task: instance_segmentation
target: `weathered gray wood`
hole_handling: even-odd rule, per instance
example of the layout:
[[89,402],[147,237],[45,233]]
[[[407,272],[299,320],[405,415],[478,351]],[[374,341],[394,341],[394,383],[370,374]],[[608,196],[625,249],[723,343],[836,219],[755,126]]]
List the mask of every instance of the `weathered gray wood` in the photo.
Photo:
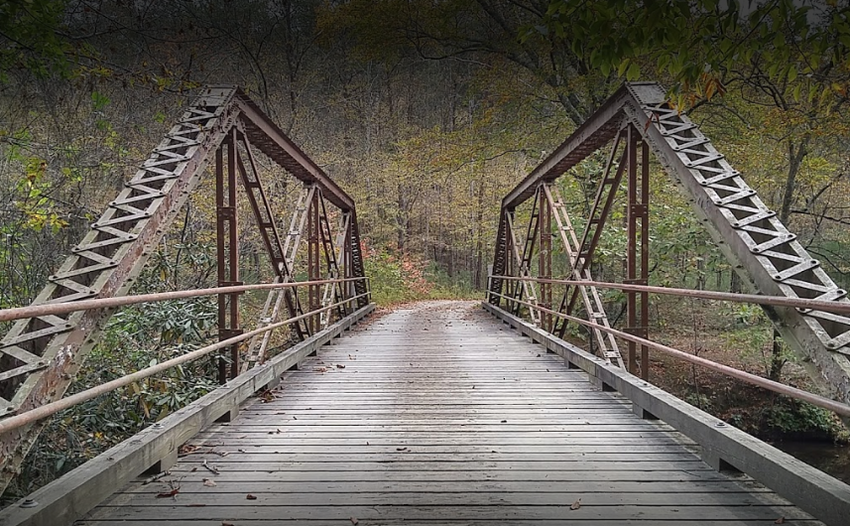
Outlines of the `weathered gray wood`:
[[[179,524],[206,526],[264,524],[350,525],[354,516],[360,525],[416,524],[607,525],[641,524],[730,525],[770,524],[784,516],[786,524],[815,525],[810,516],[749,479],[715,472],[694,454],[690,441],[667,425],[641,420],[631,413],[631,403],[620,394],[599,392],[588,381],[586,372],[564,368],[562,359],[501,326],[471,304],[441,303],[435,311],[421,305],[402,309],[348,333],[295,371],[287,372],[272,401],[247,404],[233,422],[213,425],[190,441],[197,449],[182,458],[167,479],[148,486],[135,481],[111,497],[79,524],[85,526]],[[169,480],[181,488],[175,500],[155,495],[171,488]],[[203,465],[204,460],[220,472],[212,475]],[[569,506],[581,497],[582,507],[572,511]],[[215,481],[215,486],[204,485],[205,478]]]
[[0,525],[36,525],[53,526],[70,523],[83,515],[116,490],[163,459],[168,459],[178,447],[281,375],[294,364],[304,359],[307,355],[350,327],[374,310],[374,304],[370,304],[321,332],[269,360],[264,366],[253,369],[141,432],[131,439],[111,449],[27,497],[39,503],[38,507],[26,508],[20,507],[24,499],[0,511]]
[[[735,493],[744,496],[754,493],[770,493],[764,486],[726,480],[704,481],[692,481],[688,483],[657,481],[616,481],[612,482],[586,481],[560,481],[556,484],[541,487],[539,481],[503,481],[488,480],[484,481],[442,481],[437,488],[441,491],[464,494],[477,493],[579,493],[590,494],[603,493],[648,495],[652,494],[691,493],[705,494],[718,493]],[[432,482],[404,480],[392,481],[362,481],[352,484],[347,482],[329,481],[308,483],[283,481],[267,482],[239,481],[238,484],[223,482],[214,487],[204,486],[201,478],[180,479],[181,495],[196,493],[211,494],[241,492],[249,494],[271,493],[276,495],[297,494],[346,493],[353,494],[392,491],[397,494],[434,492],[435,486]],[[128,488],[126,493],[138,493],[151,496],[172,489],[166,481],[147,485],[135,485]],[[164,480],[176,480],[175,476]]]
[[[475,492],[463,491],[436,491],[429,489],[424,491],[400,492],[394,487],[389,491],[385,488],[377,492],[351,491],[316,493],[309,491],[292,492],[286,495],[287,499],[301,506],[428,506],[437,502],[444,506],[562,506],[573,503],[580,498],[583,506],[671,506],[675,507],[710,506],[734,507],[738,506],[769,507],[784,507],[769,493],[720,492],[712,493],[689,492],[625,493],[608,491],[589,493],[581,488],[570,491],[545,492],[533,491],[528,492],[489,490]],[[250,493],[258,498],[246,503],[246,493],[237,488],[231,488],[226,492],[216,488],[201,487],[191,493],[182,487],[176,499],[156,499],[145,507],[172,507],[191,503],[224,508],[239,508],[245,506],[280,507],[283,494],[276,491]],[[127,505],[132,507],[138,499],[136,494],[119,494],[103,503],[102,507],[114,508]],[[155,498],[153,491],[148,494]]]
[[591,377],[609,386],[632,401],[635,405],[668,423],[703,447],[705,458],[716,469],[725,463],[752,476],[827,524],[835,526],[847,526],[850,522],[850,486],[739,430],[660,389],[613,366],[607,365],[600,359],[486,302],[485,309],[543,346],[552,350],[567,362],[577,366]]
[[[309,520],[346,520],[354,516],[365,523],[376,522],[380,524],[430,520],[437,519],[472,519],[505,522],[534,519],[571,521],[622,520],[640,518],[652,525],[654,521],[696,520],[707,515],[706,506],[583,506],[575,510],[570,510],[571,498],[566,496],[561,505],[526,506],[509,504],[477,505],[436,505],[424,506],[384,505],[318,506],[284,505],[256,506],[254,501],[244,500],[242,506],[214,506],[192,507],[190,502],[168,506],[124,505],[115,508],[102,507],[91,517],[119,521],[127,519],[156,521],[193,519],[198,520],[220,520],[224,517],[237,524],[254,519],[273,520],[286,519]],[[809,519],[807,515],[794,506],[752,506],[716,505],[710,507],[709,520],[762,520],[768,524],[782,517],[789,519]]]

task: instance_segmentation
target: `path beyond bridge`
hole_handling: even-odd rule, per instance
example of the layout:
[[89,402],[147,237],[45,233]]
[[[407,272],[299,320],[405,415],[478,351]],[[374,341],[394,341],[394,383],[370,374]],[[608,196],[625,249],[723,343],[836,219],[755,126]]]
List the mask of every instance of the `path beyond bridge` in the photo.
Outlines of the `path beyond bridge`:
[[77,524],[81,526],[170,524],[175,526],[268,525],[288,524],[321,525],[479,524],[620,526],[628,524],[727,525],[783,524],[810,525],[823,524],[746,476],[720,473],[700,459],[698,446],[668,425],[638,417],[624,395],[599,389],[609,387],[563,359],[491,316],[474,302],[429,302],[408,306],[367,320],[287,373],[272,397],[251,399],[231,422],[217,424],[195,437],[168,475],[145,485],[143,476],[108,499]]

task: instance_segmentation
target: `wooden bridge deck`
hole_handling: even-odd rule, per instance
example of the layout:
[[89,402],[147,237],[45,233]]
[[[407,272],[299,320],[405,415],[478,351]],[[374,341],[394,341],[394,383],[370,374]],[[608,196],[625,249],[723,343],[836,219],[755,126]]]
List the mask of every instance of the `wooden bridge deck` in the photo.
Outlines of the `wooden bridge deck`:
[[[696,525],[821,524],[766,489],[744,478],[733,479],[709,468],[693,451],[693,445],[667,426],[639,419],[619,394],[598,391],[581,371],[566,369],[561,358],[548,353],[469,303],[447,302],[403,308],[355,329],[288,374],[272,400],[254,399],[232,423],[217,425],[192,441],[197,450],[182,457],[169,476],[144,486],[140,478],[94,510],[78,525],[97,526],[106,524],[199,526],[296,524],[313,525],[487,524],[546,525],[692,524]],[[180,487],[174,497],[156,497]]]

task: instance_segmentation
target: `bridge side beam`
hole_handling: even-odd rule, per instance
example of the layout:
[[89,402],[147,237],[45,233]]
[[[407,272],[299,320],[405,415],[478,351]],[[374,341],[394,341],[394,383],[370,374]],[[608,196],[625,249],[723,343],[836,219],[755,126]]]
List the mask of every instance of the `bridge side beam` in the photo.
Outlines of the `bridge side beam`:
[[[626,273],[625,284],[648,285],[649,250],[649,153],[647,145],[641,138],[635,127],[630,125],[627,132],[628,165],[627,244]],[[627,292],[627,332],[643,338],[648,338],[649,310],[649,294],[645,292]],[[649,380],[649,349],[641,344],[639,367],[637,357],[637,343],[628,341],[628,370],[633,374],[638,375],[645,380]],[[640,163],[638,163],[638,150],[640,150]]]
[[[238,118],[239,110],[231,104],[236,90],[231,87],[213,87],[205,90],[183,115],[87,234],[37,297],[32,304],[61,302],[126,295],[150,255],[150,250],[163,236],[166,227],[185,204],[204,171],[205,166]],[[20,319],[0,342],[3,371],[0,388],[0,413],[23,412],[62,397],[82,365],[87,354],[94,346],[105,322],[114,309],[96,309],[72,314],[67,317],[45,317],[58,329],[44,330],[45,321],[38,319]],[[0,491],[4,490],[19,471],[24,458],[34,443],[44,424],[36,423],[0,436]],[[39,367],[24,370],[13,366],[20,349],[39,358]]]
[[586,372],[592,381],[605,390],[616,391],[631,401],[635,412],[660,419],[702,446],[702,458],[716,469],[730,467],[747,474],[829,526],[845,526],[850,515],[850,489],[848,485],[681,400],[673,395],[628,373],[569,343],[488,302],[482,302],[484,309],[550,351],[563,357],[565,365],[570,368],[579,368]]
[[[766,205],[692,121],[667,103],[665,91],[656,83],[636,83],[625,86],[632,94],[631,101],[623,107],[627,118],[641,134],[657,158],[688,195],[693,208],[702,220],[720,249],[747,284],[766,295],[807,298],[848,303],[847,292],[836,285],[823,269]],[[850,404],[850,317],[830,313],[777,307],[764,309],[786,342],[800,355],[812,378],[835,399]]]

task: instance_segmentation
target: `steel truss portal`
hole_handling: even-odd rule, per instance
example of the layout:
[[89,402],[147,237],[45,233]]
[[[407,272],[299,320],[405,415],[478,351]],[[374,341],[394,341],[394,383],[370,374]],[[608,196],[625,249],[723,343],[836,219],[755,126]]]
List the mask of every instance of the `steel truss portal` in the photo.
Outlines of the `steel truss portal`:
[[[33,305],[126,295],[153,250],[202,177],[209,162],[213,161],[216,183],[218,286],[239,285],[237,190],[240,185],[247,196],[278,283],[292,281],[301,237],[310,239],[308,274],[311,279],[364,277],[354,201],[310,159],[236,86],[206,87],[169,132],[77,246],[34,301]],[[0,343],[0,416],[27,411],[63,397],[113,311],[107,308],[18,320]],[[266,194],[254,151],[261,152],[302,182],[309,196],[302,196],[285,239],[278,231],[278,221]],[[5,489],[36,439],[42,424],[31,424],[0,436],[0,492]],[[263,360],[269,342],[267,333],[250,344],[248,358],[240,364],[240,350],[234,345],[219,361],[219,378],[221,383]],[[284,304],[290,318],[305,313],[294,289],[275,289],[266,303],[260,326],[274,322]],[[243,333],[239,317],[239,293],[218,295],[220,340]],[[324,306],[367,292],[365,279],[333,286],[323,294]],[[322,316],[309,317],[294,325],[294,332],[300,340],[330,324],[331,311]],[[339,210],[340,228],[333,242],[327,203]],[[319,305],[318,287],[308,293],[311,310]],[[359,308],[368,304],[366,296],[356,299]],[[338,309],[337,317],[346,312]]]
[[[650,150],[684,191],[715,242],[747,285],[767,295],[848,303],[847,292],[839,288],[782,223],[692,121],[669,105],[664,88],[655,83],[633,83],[624,85],[561,146],[503,199],[488,300],[498,306],[503,300],[510,311],[519,312],[523,295],[530,306],[540,304],[530,290],[513,278],[527,277],[531,256],[526,254],[518,261],[513,223],[517,207],[533,197],[532,208],[539,208],[541,192],[546,195],[547,209],[554,211],[557,232],[545,231],[542,237],[560,237],[569,261],[569,279],[590,281],[589,269],[599,237],[623,177],[627,177],[626,225],[628,242],[625,258],[627,283],[647,284],[648,272],[649,179],[648,162]],[[786,307],[765,307],[766,312],[784,339],[810,364],[812,376],[833,398],[850,404],[850,317],[827,312]],[[613,141],[614,145],[580,243],[552,182],[594,152]],[[608,322],[595,290],[587,285],[565,290],[556,311],[567,314],[574,309],[580,296],[589,320],[605,327]],[[627,292],[627,331],[645,338],[648,321],[648,301],[647,292]],[[627,369],[646,378],[648,374],[648,351],[629,343]],[[619,350],[596,331],[594,340],[603,357],[617,364]],[[566,323],[559,320],[552,327],[532,317],[533,321],[563,336]],[[545,277],[552,263],[540,264],[541,277]],[[552,258],[544,250],[537,259]],[[535,210],[531,223],[540,223]]]

